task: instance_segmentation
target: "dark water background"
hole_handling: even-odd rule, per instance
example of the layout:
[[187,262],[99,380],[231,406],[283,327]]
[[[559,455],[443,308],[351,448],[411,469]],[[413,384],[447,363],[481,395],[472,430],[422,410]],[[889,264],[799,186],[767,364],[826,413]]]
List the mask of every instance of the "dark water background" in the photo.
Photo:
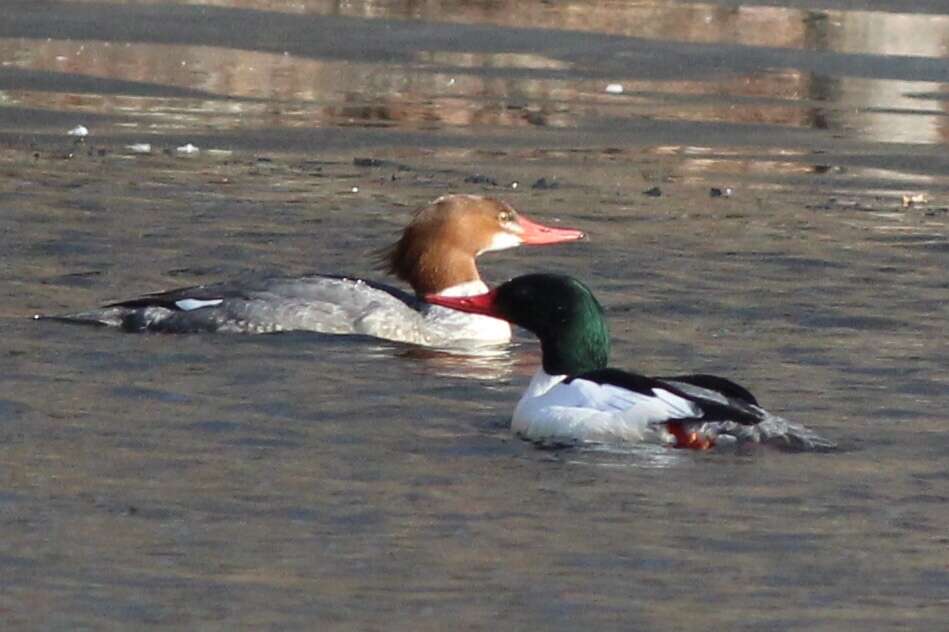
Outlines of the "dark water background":
[[[943,2],[522,2],[9,2],[0,7],[0,307],[0,619],[3,629],[423,629],[941,630],[949,619],[949,342],[949,117],[949,15]],[[416,206],[447,191],[497,194],[539,220],[581,227],[592,236],[588,243],[486,255],[480,267],[490,282],[529,270],[565,270],[589,282],[607,308],[615,341],[614,364],[651,372],[722,372],[752,387],[766,405],[841,442],[839,454],[687,453],[646,447],[623,452],[542,452],[509,436],[508,415],[539,358],[525,335],[499,358],[463,358],[368,340],[297,334],[259,337],[130,335],[27,319],[33,313],[73,310],[146,291],[229,278],[249,269],[343,272],[376,277],[366,253],[390,241]],[[66,132],[81,123],[91,132],[82,144]]]

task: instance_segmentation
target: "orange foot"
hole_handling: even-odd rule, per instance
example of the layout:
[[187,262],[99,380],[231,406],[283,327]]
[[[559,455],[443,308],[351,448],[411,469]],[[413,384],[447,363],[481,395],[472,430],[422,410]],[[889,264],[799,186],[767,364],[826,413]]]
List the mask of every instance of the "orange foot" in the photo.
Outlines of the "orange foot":
[[714,447],[715,443],[712,438],[694,431],[690,431],[686,429],[685,425],[679,422],[667,422],[667,430],[676,438],[675,448],[684,449],[706,450]]

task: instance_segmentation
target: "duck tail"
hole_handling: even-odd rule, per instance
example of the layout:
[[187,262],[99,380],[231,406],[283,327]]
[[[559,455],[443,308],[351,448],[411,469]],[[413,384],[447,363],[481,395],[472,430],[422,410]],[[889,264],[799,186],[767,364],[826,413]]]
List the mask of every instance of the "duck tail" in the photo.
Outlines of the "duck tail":
[[752,425],[744,425],[733,422],[726,422],[711,424],[716,427],[708,429],[716,436],[723,439],[729,438],[740,444],[752,443],[766,445],[783,450],[796,452],[831,451],[837,449],[837,444],[804,426],[760,409],[764,417],[759,423]]
[[124,307],[105,307],[92,310],[72,313],[51,315],[37,314],[32,316],[32,320],[48,320],[78,324],[97,326],[109,326],[120,327],[124,325],[126,318],[131,310]]

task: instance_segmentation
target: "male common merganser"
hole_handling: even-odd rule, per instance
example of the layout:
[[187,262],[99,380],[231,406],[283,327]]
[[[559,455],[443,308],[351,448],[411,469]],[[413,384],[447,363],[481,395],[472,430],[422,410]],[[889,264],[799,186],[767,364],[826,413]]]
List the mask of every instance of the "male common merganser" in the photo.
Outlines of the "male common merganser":
[[483,295],[464,297],[428,296],[430,302],[472,313],[501,318],[529,330],[541,340],[542,364],[515,408],[511,429],[528,440],[551,444],[571,444],[582,442],[641,441],[651,438],[683,448],[710,449],[718,440],[767,443],[798,449],[831,449],[835,444],[798,425],[766,412],[747,389],[722,377],[701,374],[666,377],[652,377],[607,367],[610,340],[602,308],[586,285],[567,275],[531,274],[516,278]]
[[478,272],[474,258],[485,252],[511,248],[524,244],[552,244],[580,239],[585,235],[579,230],[549,227],[530,221],[505,202],[475,195],[446,195],[418,210],[396,243],[380,252],[380,267],[410,284],[416,294],[364,279],[322,274],[299,277],[273,277],[176,289],[106,305],[95,310],[52,317],[61,320],[116,326],[135,332],[147,331],[173,333],[210,332],[243,333],[266,333],[291,330],[343,334],[359,334],[397,341],[433,346],[506,343],[511,336],[509,323],[489,317],[466,314],[425,303],[421,296],[463,296],[484,293],[487,289]]

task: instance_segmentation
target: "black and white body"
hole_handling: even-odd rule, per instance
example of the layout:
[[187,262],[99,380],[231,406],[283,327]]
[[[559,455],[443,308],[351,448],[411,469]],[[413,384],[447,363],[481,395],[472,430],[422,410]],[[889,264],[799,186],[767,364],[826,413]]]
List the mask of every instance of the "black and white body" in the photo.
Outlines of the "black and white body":
[[667,377],[652,377],[608,367],[610,341],[602,308],[587,287],[569,276],[546,274],[520,276],[481,296],[455,298],[431,296],[427,300],[439,305],[504,319],[537,334],[542,348],[543,362],[514,410],[511,429],[529,440],[548,443],[661,441],[678,447],[704,449],[723,441],[768,443],[796,449],[829,449],[835,445],[807,429],[767,412],[747,389],[723,377],[702,374]]

